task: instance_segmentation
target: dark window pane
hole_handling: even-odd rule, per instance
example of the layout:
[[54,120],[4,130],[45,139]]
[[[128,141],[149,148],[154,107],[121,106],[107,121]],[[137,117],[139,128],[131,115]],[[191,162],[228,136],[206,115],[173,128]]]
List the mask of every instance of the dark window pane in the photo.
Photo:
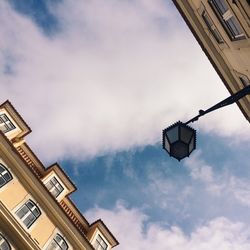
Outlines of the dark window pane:
[[35,203],[30,200],[28,200],[16,213],[17,215],[23,222],[26,226],[28,228],[32,225],[37,218],[41,215],[41,211],[40,210],[36,205]]
[[98,235],[96,239],[96,243],[95,241],[94,248],[97,250],[106,250],[108,246],[106,243],[98,233]]
[[23,206],[23,207],[19,209],[16,213],[19,218],[21,219],[30,211],[26,205]]
[[39,217],[40,213],[41,214],[40,210],[36,207],[36,208],[32,210],[32,214],[33,213],[35,217]]
[[66,242],[62,242],[61,247],[62,250],[67,250],[68,248],[68,244],[67,246]]
[[11,130],[15,129],[15,128],[14,124],[10,121],[6,114],[1,114],[0,117],[1,118],[0,123],[0,130],[1,130],[5,133]]
[[2,234],[0,234],[0,250],[10,250],[11,248],[8,242]]
[[4,165],[0,164],[0,174],[4,172],[5,171],[5,167],[2,166]]
[[223,43],[223,39],[217,29],[213,29],[212,32],[213,36],[214,36],[218,43]]
[[177,126],[175,127],[174,127],[167,131],[166,134],[169,139],[170,143],[172,143],[178,140],[179,138],[179,132],[178,134],[179,130],[179,127]]
[[66,250],[68,249],[68,245],[61,235],[57,234],[56,234],[49,246],[45,249],[48,250],[53,250],[55,249],[60,250],[58,249],[62,250]]
[[2,175],[7,182],[11,180],[12,178],[12,177],[9,172],[6,172]]
[[228,9],[228,7],[225,1],[226,0],[212,0],[212,1],[217,9],[220,13],[222,16]]
[[36,219],[36,218],[29,210],[29,213],[27,217],[23,220],[23,222],[27,227],[28,228],[31,226]]
[[0,186],[1,188],[4,184],[5,185],[6,182],[4,178],[0,175]]
[[45,184],[47,188],[52,194],[54,197],[58,197],[61,192],[63,191],[63,187],[62,186],[55,177],[53,177]]
[[234,16],[231,17],[225,21],[229,29],[232,34],[232,36],[236,38],[237,37],[243,35],[242,29],[241,28],[238,22]]
[[12,179],[12,175],[10,173],[7,169],[8,168],[3,167],[5,166],[0,163],[0,187],[1,187],[11,180]]
[[194,133],[193,131],[185,127],[181,127],[181,140],[188,144],[190,141]]
[[35,205],[32,201],[27,201],[26,203],[27,207],[31,210]]

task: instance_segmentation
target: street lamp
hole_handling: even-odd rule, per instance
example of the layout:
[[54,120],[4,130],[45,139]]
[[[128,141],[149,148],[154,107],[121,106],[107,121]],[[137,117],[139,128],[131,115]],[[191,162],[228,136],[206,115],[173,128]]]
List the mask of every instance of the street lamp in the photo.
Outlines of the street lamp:
[[242,89],[220,102],[206,110],[200,110],[198,115],[184,123],[179,121],[163,130],[162,147],[168,152],[170,156],[175,158],[180,161],[184,158],[189,156],[196,147],[196,131],[192,127],[188,126],[189,123],[197,121],[201,117],[208,113],[218,109],[234,103],[245,96],[250,94],[250,84]]

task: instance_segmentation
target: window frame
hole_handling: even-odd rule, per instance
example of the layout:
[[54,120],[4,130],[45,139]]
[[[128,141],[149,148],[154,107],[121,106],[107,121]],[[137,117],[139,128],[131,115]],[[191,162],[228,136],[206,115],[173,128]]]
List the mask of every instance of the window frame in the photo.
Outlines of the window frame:
[[[35,202],[30,199],[28,199],[16,210],[15,214],[17,217],[28,230],[37,220],[41,215],[42,214],[41,210]],[[32,214],[34,219],[30,220],[29,220],[27,224],[24,221]],[[22,212],[23,214],[24,215],[19,215],[17,214]],[[33,207],[29,207],[28,203],[29,204],[33,205],[31,206]],[[37,214],[34,213],[35,210],[37,210]],[[27,211],[21,211],[24,210],[26,210]]]
[[[107,243],[99,233],[98,233],[95,239],[95,241],[93,245],[93,246],[95,249],[96,250],[108,250],[108,245]],[[105,244],[105,248],[101,245],[104,243]],[[100,241],[99,239],[100,237]]]
[[[62,194],[65,189],[61,182],[59,180],[57,176],[53,175],[46,181],[46,183],[44,184],[50,193],[56,198],[57,198]],[[56,194],[53,193],[53,190],[57,190]],[[51,185],[51,188],[48,188],[48,185]],[[56,182],[55,184],[53,181],[53,180]],[[61,190],[58,189],[61,188]]]
[[4,124],[2,125],[6,128],[3,130],[0,129],[3,133],[7,133],[15,129],[16,129],[16,127],[9,117],[6,113],[0,113],[0,124]]
[[249,84],[250,86],[250,81],[248,77],[245,75],[239,75],[239,78],[244,87],[248,86]]
[[[61,250],[68,250],[69,248],[69,243],[68,245],[66,238],[65,240],[65,236],[64,238],[60,233],[56,233],[53,238],[50,242],[48,246],[47,245],[46,250],[50,250],[51,244],[55,243],[57,247],[56,249]],[[55,238],[57,237],[57,236],[61,238],[62,242],[65,243],[65,244],[67,248],[65,249],[62,248],[56,240]]]
[[[230,8],[230,7],[226,1],[227,0],[208,0],[208,1],[214,12],[224,28],[225,31],[229,37],[232,41],[236,41],[246,39],[246,36],[243,28],[239,21],[234,14]],[[226,5],[227,9],[222,10],[216,1],[224,1],[225,5]],[[233,31],[235,30],[240,34],[237,34]],[[231,20],[231,22],[228,21]]]
[[[0,179],[3,179],[5,181],[2,185],[0,182],[0,189],[12,180],[13,180],[13,177],[11,173],[7,167],[2,163],[0,161]],[[5,173],[6,171],[10,178],[9,180],[5,180],[7,179],[3,176],[7,173]],[[3,170],[5,171],[1,172],[1,168],[5,169]]]
[[8,249],[6,250],[11,250],[12,249],[10,243],[9,242],[4,235],[0,232],[0,250],[3,243],[6,243],[8,247]]
[[219,44],[223,44],[224,42],[223,38],[219,31],[215,25],[213,21],[209,15],[206,10],[203,10],[201,14],[202,18],[209,30],[212,34],[214,38],[217,42]]

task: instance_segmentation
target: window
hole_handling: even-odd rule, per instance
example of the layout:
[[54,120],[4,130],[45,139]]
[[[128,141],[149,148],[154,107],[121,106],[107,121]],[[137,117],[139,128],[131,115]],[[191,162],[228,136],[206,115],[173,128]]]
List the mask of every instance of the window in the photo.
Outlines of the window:
[[236,40],[243,39],[246,37],[245,36],[241,27],[238,21],[229,8],[225,0],[209,0],[209,2],[222,24],[228,34],[231,39],[232,40]]
[[5,133],[14,129],[15,129],[15,128],[14,124],[10,121],[6,114],[0,114],[0,130],[4,133]]
[[0,163],[0,188],[13,179],[12,175],[10,173],[3,164]]
[[47,246],[46,250],[66,250],[68,249],[68,245],[61,235],[60,234],[56,234],[55,236],[48,247]]
[[63,191],[63,187],[62,186],[58,181],[56,178],[57,177],[53,177],[45,184],[47,188],[52,194],[54,197],[58,197],[61,192]]
[[250,81],[247,76],[243,75],[242,75],[239,77],[241,81],[244,86],[250,85]]
[[108,247],[107,243],[104,241],[102,237],[98,234],[98,235],[94,244],[94,248],[97,250],[106,250]]
[[223,43],[223,39],[215,26],[211,19],[208,15],[206,11],[203,11],[202,15],[203,19],[208,27],[210,31],[218,43]]
[[10,250],[11,248],[10,244],[8,242],[0,232],[0,250]]
[[27,228],[29,228],[36,220],[41,214],[41,212],[40,210],[34,202],[30,200],[28,200],[16,213],[16,214],[22,221]]

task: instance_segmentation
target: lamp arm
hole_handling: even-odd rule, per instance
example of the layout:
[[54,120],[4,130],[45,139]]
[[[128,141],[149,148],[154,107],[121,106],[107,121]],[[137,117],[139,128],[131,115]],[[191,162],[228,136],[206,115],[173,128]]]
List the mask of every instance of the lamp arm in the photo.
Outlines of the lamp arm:
[[185,123],[186,125],[192,122],[196,121],[202,116],[203,116],[208,113],[218,109],[229,105],[234,103],[245,96],[249,94],[250,94],[250,85],[249,85],[245,87],[227,98],[218,103],[204,111],[205,110],[199,110],[199,114],[191,119]]

